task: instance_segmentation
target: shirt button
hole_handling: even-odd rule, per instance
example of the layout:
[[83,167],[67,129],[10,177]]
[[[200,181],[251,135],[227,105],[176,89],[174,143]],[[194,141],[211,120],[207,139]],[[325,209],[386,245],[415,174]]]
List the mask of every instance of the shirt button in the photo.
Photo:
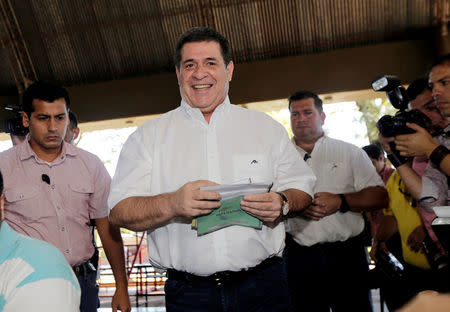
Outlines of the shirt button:
[[53,191],[55,189],[55,185],[52,185],[51,188]]
[[66,248],[65,253],[67,253],[68,255],[69,251],[68,248],[67,250]]
[[63,227],[62,226],[61,231],[65,231],[65,227]]
[[59,206],[57,206],[57,209],[60,210],[62,208]]

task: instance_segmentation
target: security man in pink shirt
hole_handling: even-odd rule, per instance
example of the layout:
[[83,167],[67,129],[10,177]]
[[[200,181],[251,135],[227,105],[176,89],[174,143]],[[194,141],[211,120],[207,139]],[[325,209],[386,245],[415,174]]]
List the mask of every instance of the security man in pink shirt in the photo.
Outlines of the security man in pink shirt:
[[63,253],[76,274],[81,287],[81,311],[97,311],[98,289],[96,285],[96,272],[89,260],[94,252],[89,224],[89,219],[95,219],[97,229],[116,281],[116,290],[112,302],[112,310],[131,311],[124,262],[123,244],[119,229],[109,223],[107,203],[111,179],[104,166],[98,157],[63,141],[69,121],[68,114],[70,102],[68,92],[60,85],[48,82],[38,81],[29,86],[23,95],[23,125],[29,128],[29,134],[24,142],[0,154],[0,168],[5,178],[5,218],[11,228],[20,233],[51,243]]

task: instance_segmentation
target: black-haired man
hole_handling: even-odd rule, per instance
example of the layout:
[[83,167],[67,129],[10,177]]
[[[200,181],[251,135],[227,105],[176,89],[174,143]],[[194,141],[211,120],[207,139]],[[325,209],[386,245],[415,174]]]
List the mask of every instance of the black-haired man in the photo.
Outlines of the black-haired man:
[[308,91],[299,91],[289,97],[289,106],[291,117],[291,126],[294,136],[292,140],[300,157],[306,161],[317,177],[314,198],[312,204],[297,215],[288,219],[289,228],[286,238],[285,258],[290,291],[295,311],[341,311],[372,311],[367,280],[368,265],[363,240],[364,221],[362,212],[386,207],[388,202],[387,194],[383,182],[372,165],[366,153],[361,149],[351,144],[325,136],[322,126],[326,117],[322,107],[322,101],[315,93]]
[[100,160],[96,156],[63,141],[68,124],[69,95],[65,89],[58,84],[42,81],[38,81],[29,86],[23,94],[23,124],[30,129],[27,141],[0,154],[0,167],[5,177],[5,218],[11,227],[20,233],[49,242],[61,250],[78,277],[82,293],[80,311],[96,311],[98,299],[98,289],[96,285],[96,273],[89,261],[94,251],[88,219],[95,219],[98,231],[116,279],[116,291],[112,303],[113,310],[129,311],[130,307],[124,263],[123,245],[119,229],[108,222],[107,198],[110,184],[110,177]]
[[[229,103],[228,92],[234,66],[231,60],[228,41],[214,29],[199,27],[188,31],[180,38],[175,55],[175,67],[182,99],[180,107],[142,125],[126,142],[121,153],[109,196],[110,218],[116,224],[135,230],[148,230],[149,254],[151,263],[160,269],[168,269],[168,280],[165,287],[167,311],[289,311],[290,301],[281,256],[284,245],[284,223],[280,222],[283,212],[302,210],[311,202],[311,192],[315,179],[311,171],[297,156],[284,128],[265,114],[240,108]],[[261,230],[240,226],[230,226],[199,237],[191,227],[192,218],[208,214],[221,205],[219,193],[199,189],[204,186],[239,183],[239,181],[274,182],[273,191],[245,196],[240,203],[242,209],[264,222]]]

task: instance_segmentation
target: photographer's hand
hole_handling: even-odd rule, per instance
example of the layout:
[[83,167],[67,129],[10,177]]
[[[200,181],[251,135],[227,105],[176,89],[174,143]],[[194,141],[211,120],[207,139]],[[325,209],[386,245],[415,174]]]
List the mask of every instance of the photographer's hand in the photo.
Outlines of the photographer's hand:
[[426,233],[425,235],[425,230],[423,226],[422,225],[417,227],[416,227],[410,234],[407,239],[407,244],[410,248],[411,250],[415,252],[419,252],[420,251],[422,247],[422,243],[424,240]]
[[439,145],[431,136],[428,131],[414,123],[405,123],[408,127],[417,131],[412,134],[403,135],[399,135],[395,137],[395,142],[397,150],[400,151],[400,155],[409,157],[410,156],[420,156],[425,155],[429,156],[434,149]]
[[381,133],[378,134],[378,139],[382,146],[382,147],[386,153],[386,154],[390,154],[392,153],[391,149],[389,145],[390,142],[394,142],[395,138],[393,137],[385,137],[381,135]]

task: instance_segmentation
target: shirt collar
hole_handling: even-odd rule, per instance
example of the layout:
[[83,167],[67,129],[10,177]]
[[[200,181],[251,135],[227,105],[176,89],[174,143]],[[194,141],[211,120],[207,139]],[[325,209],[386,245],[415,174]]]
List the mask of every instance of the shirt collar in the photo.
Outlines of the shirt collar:
[[[180,105],[183,110],[187,115],[196,120],[206,123],[206,121],[202,113],[199,108],[195,108],[191,107],[182,97],[181,105]],[[231,104],[228,96],[227,96],[224,101],[224,102],[218,105],[214,111],[211,117],[210,122],[211,124],[217,117],[215,116],[219,116],[229,109],[229,107]]]
[[[31,147],[31,146],[29,142],[30,138],[30,134],[27,134],[26,140],[17,146],[18,154],[21,161],[34,157],[37,162],[43,162],[35,153]],[[63,141],[62,144],[62,149],[61,154],[52,162],[56,164],[60,161],[63,161],[66,157],[66,155],[72,156],[76,156],[77,152],[76,148],[72,145]]]
[[[324,134],[315,142],[314,147],[311,153],[312,154],[318,145],[319,146],[324,141],[327,136]],[[305,151],[300,147],[296,144],[294,137],[292,137],[291,140],[294,145],[299,152],[301,153],[302,157],[306,154],[306,151]]]

